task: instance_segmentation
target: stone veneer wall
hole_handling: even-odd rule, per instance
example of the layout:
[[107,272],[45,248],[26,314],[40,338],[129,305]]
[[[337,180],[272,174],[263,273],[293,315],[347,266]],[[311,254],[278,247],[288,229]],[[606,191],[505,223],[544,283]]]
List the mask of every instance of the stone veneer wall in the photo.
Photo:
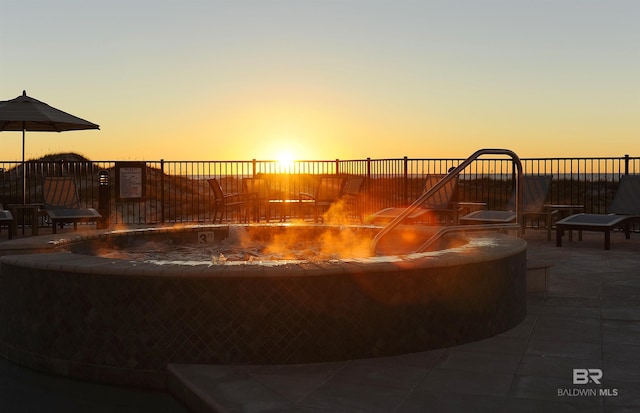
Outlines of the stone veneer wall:
[[171,363],[229,364],[244,363],[277,364],[315,362],[393,355],[455,345],[492,336],[515,326],[524,319],[526,311],[526,243],[520,239],[499,238],[490,246],[472,246],[447,253],[421,254],[422,258],[394,261],[310,263],[268,267],[256,266],[189,267],[142,264],[67,253],[40,254],[2,257],[0,272],[0,331],[1,349],[6,358],[31,367],[67,376],[122,384],[161,387],[165,386],[166,366]]

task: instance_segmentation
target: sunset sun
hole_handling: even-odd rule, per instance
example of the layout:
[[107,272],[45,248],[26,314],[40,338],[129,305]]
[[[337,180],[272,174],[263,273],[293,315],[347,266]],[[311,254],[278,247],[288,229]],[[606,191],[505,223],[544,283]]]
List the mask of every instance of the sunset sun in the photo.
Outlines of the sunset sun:
[[276,159],[279,166],[279,167],[285,171],[290,171],[293,169],[295,158],[292,152],[287,151],[283,151],[278,154]]

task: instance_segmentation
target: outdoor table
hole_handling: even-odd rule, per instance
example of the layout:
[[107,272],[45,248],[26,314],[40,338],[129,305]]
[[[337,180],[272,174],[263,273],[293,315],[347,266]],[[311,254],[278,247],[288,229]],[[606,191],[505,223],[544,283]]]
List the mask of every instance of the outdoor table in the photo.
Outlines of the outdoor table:
[[[303,208],[305,204],[308,205],[313,204],[315,201],[311,199],[297,199],[269,199],[269,207],[275,206],[278,210],[278,217],[280,222],[285,222],[288,215],[289,216],[294,216],[298,217],[302,215]],[[293,212],[295,208],[295,215]],[[267,221],[270,219],[267,217]]]
[[[560,216],[559,216],[558,220],[574,214],[580,213],[584,212],[584,205],[570,204],[545,204],[544,206],[548,211],[557,210]],[[569,229],[568,234],[569,241],[572,241],[572,231]],[[579,240],[582,240],[582,231],[579,231]]]
[[17,234],[17,223],[19,215],[22,217],[22,234],[26,233],[25,232],[25,218],[24,220],[25,213],[30,213],[31,232],[33,236],[38,235],[39,231],[38,217],[39,211],[44,205],[40,203],[31,203],[29,204],[8,204],[7,207],[14,217],[12,224],[12,228],[13,234]]
[[459,216],[461,215],[463,216],[477,210],[485,209],[488,203],[484,202],[475,202],[462,201],[458,202],[454,202],[452,203],[455,208],[460,210],[456,213],[455,220],[455,224],[458,225],[459,223]]

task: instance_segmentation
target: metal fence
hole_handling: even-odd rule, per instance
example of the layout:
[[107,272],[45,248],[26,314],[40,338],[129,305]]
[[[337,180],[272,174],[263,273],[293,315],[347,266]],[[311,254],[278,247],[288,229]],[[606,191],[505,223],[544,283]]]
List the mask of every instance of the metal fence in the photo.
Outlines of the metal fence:
[[[313,192],[313,183],[324,175],[362,176],[366,178],[359,206],[365,215],[387,207],[408,205],[424,191],[424,184],[428,175],[445,173],[465,160],[461,158],[435,159],[414,159],[405,157],[396,159],[375,159],[299,161],[283,164],[276,161],[147,161],[143,163],[145,196],[140,199],[124,199],[116,193],[119,179],[115,172],[120,161],[27,161],[25,165],[15,162],[0,162],[0,200],[3,204],[20,203],[42,203],[42,179],[47,176],[72,176],[77,183],[82,207],[98,207],[98,172],[106,170],[110,175],[111,224],[205,223],[213,219],[213,195],[206,180],[210,178],[218,178],[225,191],[230,193],[242,191],[242,177],[268,176],[274,183],[272,190],[281,193]],[[625,155],[620,157],[586,158],[549,158],[521,159],[525,174],[554,175],[548,203],[583,205],[585,212],[606,213],[622,175],[640,173],[640,158]],[[513,167],[510,159],[489,158],[477,160],[460,175],[457,201],[484,202],[491,209],[501,209],[512,191]],[[23,176],[26,190],[23,194]]]

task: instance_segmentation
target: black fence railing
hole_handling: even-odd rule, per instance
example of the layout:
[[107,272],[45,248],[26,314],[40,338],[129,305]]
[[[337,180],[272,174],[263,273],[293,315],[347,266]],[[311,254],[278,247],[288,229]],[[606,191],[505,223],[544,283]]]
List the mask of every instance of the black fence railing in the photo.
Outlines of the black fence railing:
[[[144,178],[145,196],[141,199],[120,199],[116,193],[117,176],[114,171],[119,161],[27,161],[24,166],[18,162],[0,162],[0,203],[42,203],[42,182],[44,176],[72,176],[76,182],[82,206],[98,207],[98,172],[105,170],[110,174],[111,224],[202,223],[212,221],[214,196],[206,180],[217,177],[226,192],[242,192],[242,178],[260,176],[268,177],[272,183],[271,190],[283,197],[300,192],[311,192],[319,177],[328,175],[361,176],[366,178],[359,203],[360,208],[365,216],[386,207],[408,205],[424,191],[426,176],[445,173],[465,160],[461,158],[435,159],[413,159],[405,157],[397,159],[376,159],[297,161],[287,164],[274,161],[146,161]],[[640,158],[626,155],[621,157],[585,158],[549,158],[521,159],[525,174],[554,175],[548,201],[554,204],[583,205],[585,212],[605,213],[615,193],[621,175],[640,173]],[[489,158],[476,161],[460,175],[457,201],[484,202],[491,209],[501,209],[512,191],[513,166],[510,159]],[[23,196],[23,176],[26,190]]]

